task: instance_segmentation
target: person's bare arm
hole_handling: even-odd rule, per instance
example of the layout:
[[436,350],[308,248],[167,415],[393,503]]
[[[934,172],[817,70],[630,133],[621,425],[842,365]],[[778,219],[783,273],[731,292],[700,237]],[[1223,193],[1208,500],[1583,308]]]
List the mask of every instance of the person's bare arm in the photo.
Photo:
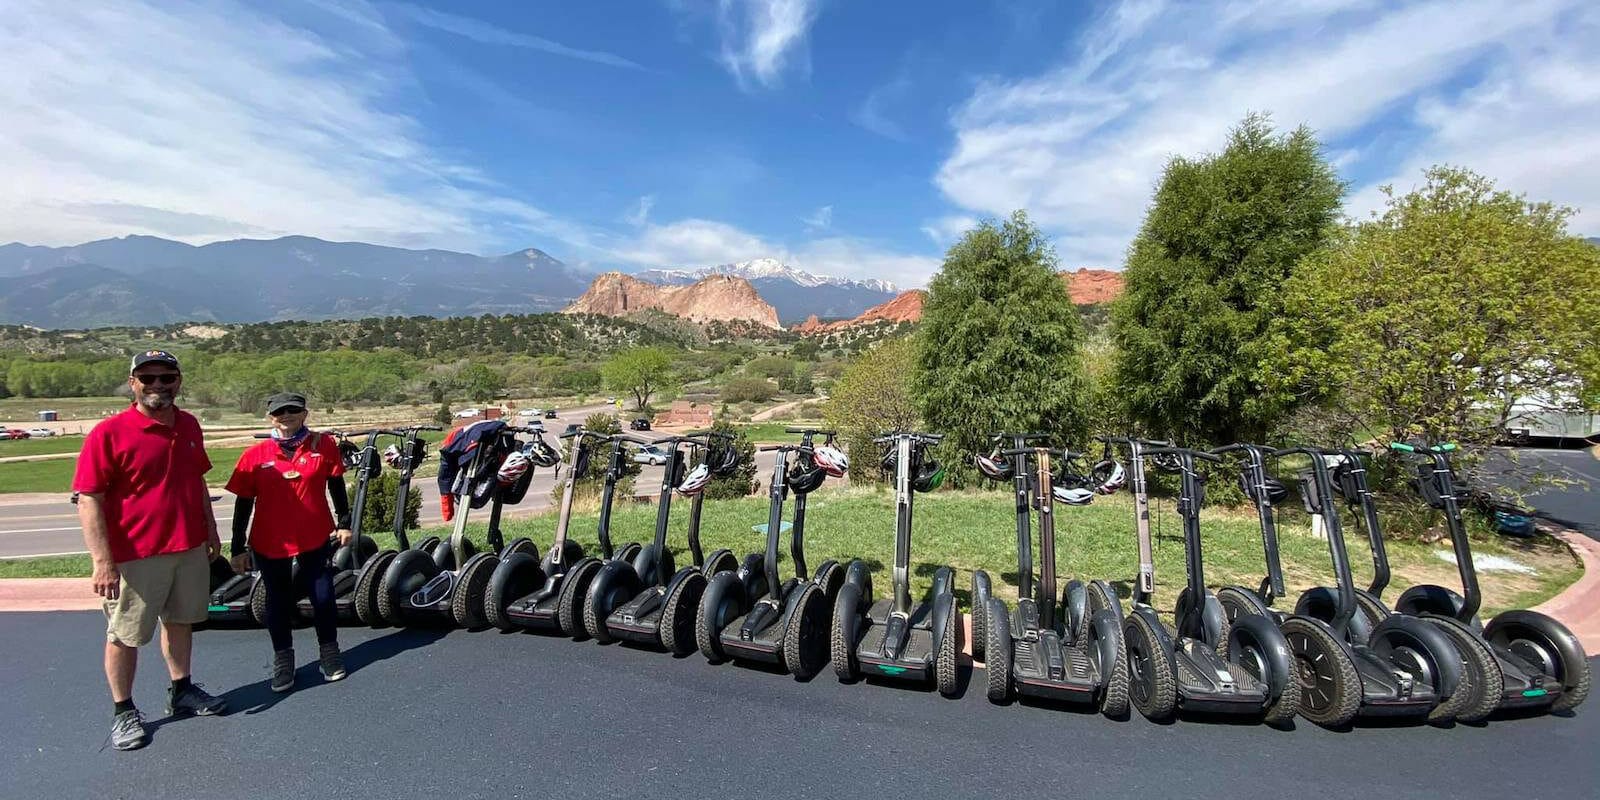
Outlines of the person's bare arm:
[[120,573],[112,557],[102,505],[103,495],[95,493],[80,493],[78,500],[78,513],[86,547],[93,563],[92,585],[96,594],[109,600],[117,600],[120,589]]
[[204,505],[204,517],[207,529],[207,560],[213,560],[220,556],[222,549],[221,542],[216,522],[214,507],[210,499],[209,489],[202,474],[197,480],[201,501]]

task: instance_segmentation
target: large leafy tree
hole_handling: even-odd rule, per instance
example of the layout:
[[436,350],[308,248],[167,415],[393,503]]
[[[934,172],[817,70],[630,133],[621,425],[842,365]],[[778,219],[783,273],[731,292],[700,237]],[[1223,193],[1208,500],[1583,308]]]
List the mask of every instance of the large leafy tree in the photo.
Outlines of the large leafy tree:
[[1557,413],[1596,408],[1600,397],[1600,250],[1566,232],[1571,210],[1497,190],[1492,181],[1465,169],[1438,167],[1427,171],[1425,185],[1400,197],[1387,188],[1384,213],[1351,228],[1307,263],[1284,288],[1284,315],[1272,325],[1259,378],[1282,402],[1318,402],[1325,413],[1344,419],[1346,429],[1398,439],[1414,437],[1484,444],[1502,435],[1523,401],[1533,401]]
[[1256,380],[1265,351],[1258,342],[1280,307],[1280,287],[1304,257],[1322,245],[1332,233],[1344,189],[1308,128],[1278,136],[1265,116],[1251,114],[1232,130],[1223,152],[1198,159],[1175,157],[1169,161],[1144,222],[1129,252],[1125,273],[1126,291],[1113,306],[1114,334],[1118,350],[1114,381],[1132,419],[1152,434],[1198,444],[1260,439],[1288,409],[1262,401]]
[[648,409],[651,396],[672,389],[675,381],[672,356],[667,350],[657,347],[640,347],[626,350],[618,353],[603,364],[601,372],[606,386],[613,391],[630,393],[634,396],[637,409]]
[[872,440],[880,431],[900,429],[914,429],[920,426],[920,414],[912,396],[910,377],[916,362],[915,344],[907,337],[888,341],[852,360],[833,386],[829,399],[824,405],[824,416],[830,429],[835,429],[852,460],[849,476],[851,483],[870,483],[879,481],[879,472],[874,463],[877,452]]
[[1081,328],[1077,313],[1057,272],[1055,253],[1041,233],[1020,210],[998,225],[986,222],[968,233],[948,251],[940,272],[932,279],[916,341],[916,367],[912,377],[913,396],[927,425],[947,436],[943,449],[953,467],[955,456],[985,449],[990,432],[1006,430],[1045,431],[1060,435],[1062,442],[1081,441],[1087,429],[1083,404],[1085,384],[1079,358]]

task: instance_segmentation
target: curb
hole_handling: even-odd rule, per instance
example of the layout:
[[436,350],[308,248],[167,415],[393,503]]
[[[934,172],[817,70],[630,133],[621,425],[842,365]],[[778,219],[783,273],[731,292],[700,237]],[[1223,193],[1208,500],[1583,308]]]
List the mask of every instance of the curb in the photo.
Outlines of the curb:
[[1578,637],[1588,655],[1600,655],[1600,543],[1576,531],[1561,529],[1551,533],[1568,546],[1584,567],[1584,575],[1560,594],[1532,609],[1558,619]]
[[102,608],[102,600],[94,592],[89,578],[19,578],[0,580],[0,612],[53,611],[70,611],[97,610]]

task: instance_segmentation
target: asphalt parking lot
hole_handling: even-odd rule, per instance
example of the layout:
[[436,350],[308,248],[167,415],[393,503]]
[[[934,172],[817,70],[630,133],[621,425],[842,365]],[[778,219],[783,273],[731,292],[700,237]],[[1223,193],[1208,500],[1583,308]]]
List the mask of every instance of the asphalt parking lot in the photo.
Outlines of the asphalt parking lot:
[[[123,754],[103,747],[111,714],[100,666],[101,617],[94,612],[0,613],[0,672],[5,685],[7,722],[0,730],[0,796],[21,798],[284,797],[350,798],[783,797],[1229,797],[1583,797],[1600,785],[1600,706],[1582,707],[1575,716],[1498,720],[1481,727],[1363,727],[1335,733],[1299,721],[1293,731],[1198,719],[1156,726],[1135,715],[1124,722],[1052,707],[990,705],[977,682],[956,699],[886,685],[841,685],[827,673],[806,684],[781,675],[640,650],[521,633],[343,630],[351,676],[339,684],[323,684],[315,673],[312,634],[298,631],[301,689],[287,696],[270,693],[264,680],[271,649],[260,630],[215,630],[197,635],[196,679],[231,703],[226,717],[162,721],[146,749]],[[164,706],[165,675],[155,648],[146,648],[134,698],[153,720]]]

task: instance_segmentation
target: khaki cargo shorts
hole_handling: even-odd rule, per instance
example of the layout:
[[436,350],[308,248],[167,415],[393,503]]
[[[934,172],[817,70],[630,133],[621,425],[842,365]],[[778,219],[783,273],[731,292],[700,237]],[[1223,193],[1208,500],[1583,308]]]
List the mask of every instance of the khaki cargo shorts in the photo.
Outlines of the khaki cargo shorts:
[[196,624],[207,620],[210,577],[205,545],[177,553],[162,554],[117,564],[121,576],[119,599],[104,601],[103,606],[108,620],[107,640],[127,646],[141,646],[152,641],[159,621],[182,624]]

